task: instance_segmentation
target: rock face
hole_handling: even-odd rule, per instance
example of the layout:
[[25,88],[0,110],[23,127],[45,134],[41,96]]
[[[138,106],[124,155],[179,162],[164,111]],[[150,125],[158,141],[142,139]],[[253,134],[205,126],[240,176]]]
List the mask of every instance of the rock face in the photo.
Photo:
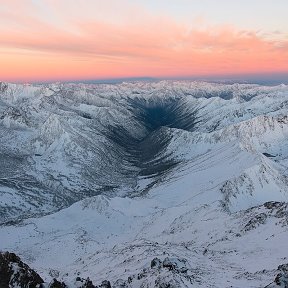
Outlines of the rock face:
[[278,273],[274,281],[275,282],[277,286],[279,286],[283,288],[288,288],[288,264],[283,264],[278,266],[278,271],[279,269],[280,273]]
[[8,84],[6,83],[0,82],[0,92],[4,93],[8,88]]
[[[32,269],[26,264],[22,262],[20,258],[16,254],[8,252],[0,252],[0,288],[62,288],[66,288],[71,287],[64,282],[60,281],[55,278],[52,279],[49,284],[44,282],[42,278]],[[98,286],[93,285],[93,282],[89,278],[85,279],[77,276],[73,287],[82,288],[112,288],[112,287],[109,281],[105,280]]]
[[162,261],[158,258],[154,258],[151,262],[151,266],[152,270],[154,268],[160,269],[162,265]]
[[84,278],[77,277],[76,280],[76,286],[80,288],[97,288],[97,286],[94,286],[92,282],[89,278],[89,277],[86,279],[82,279]]
[[32,288],[41,287],[40,285],[44,282],[42,278],[33,270],[26,264],[21,261],[19,257],[13,253],[5,252],[0,254],[0,287],[2,288],[23,287],[27,287]]
[[67,288],[67,285],[63,282],[61,282],[54,278],[50,284],[49,283],[49,288]]
[[106,280],[104,280],[99,287],[100,288],[112,288],[110,282]]

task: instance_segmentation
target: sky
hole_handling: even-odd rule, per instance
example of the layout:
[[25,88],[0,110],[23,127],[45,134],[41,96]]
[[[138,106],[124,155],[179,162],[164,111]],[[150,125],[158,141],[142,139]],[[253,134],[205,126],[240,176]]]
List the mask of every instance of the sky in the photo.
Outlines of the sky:
[[233,75],[277,75],[288,74],[288,0],[282,0],[0,0],[0,81],[23,82],[62,81],[146,77],[164,78],[226,77]]

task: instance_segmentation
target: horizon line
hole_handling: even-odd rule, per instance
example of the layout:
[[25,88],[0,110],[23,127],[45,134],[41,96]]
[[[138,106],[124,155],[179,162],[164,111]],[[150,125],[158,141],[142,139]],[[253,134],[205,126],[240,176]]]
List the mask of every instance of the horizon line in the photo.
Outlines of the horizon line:
[[20,84],[38,84],[67,83],[100,84],[117,84],[125,82],[131,82],[140,81],[147,82],[170,81],[197,81],[212,82],[233,83],[237,83],[258,84],[274,84],[279,83],[288,84],[288,70],[287,72],[263,73],[232,74],[228,75],[211,75],[189,76],[155,77],[150,76],[128,77],[117,77],[77,79],[58,79],[36,80],[29,81],[25,80],[13,81],[0,81],[1,82]]

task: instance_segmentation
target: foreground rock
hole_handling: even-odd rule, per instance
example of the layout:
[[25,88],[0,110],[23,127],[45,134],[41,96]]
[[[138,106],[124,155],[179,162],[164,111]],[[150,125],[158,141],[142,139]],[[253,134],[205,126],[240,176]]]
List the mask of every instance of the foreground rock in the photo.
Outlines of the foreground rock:
[[[71,288],[71,285],[67,285],[66,283],[61,281],[54,278],[48,283],[45,283],[43,279],[32,269],[26,264],[21,261],[20,257],[13,253],[7,252],[0,252],[0,288]],[[73,287],[82,288],[112,288],[109,281],[105,280],[98,286],[93,285],[92,281],[88,278],[86,279],[77,277]]]
[[40,285],[44,282],[42,278],[33,270],[26,264],[21,261],[19,257],[13,253],[5,252],[0,254],[0,288],[23,287],[27,287],[32,288],[41,287]]
[[279,266],[278,267],[278,271],[281,271],[277,275],[274,282],[276,283],[276,285],[284,288],[288,288],[288,264],[283,264]]

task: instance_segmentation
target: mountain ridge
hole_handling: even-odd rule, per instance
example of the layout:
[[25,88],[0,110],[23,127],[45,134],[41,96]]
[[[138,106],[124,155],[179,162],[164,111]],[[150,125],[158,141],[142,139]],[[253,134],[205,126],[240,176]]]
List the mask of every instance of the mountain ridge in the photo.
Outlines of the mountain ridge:
[[[164,287],[170,281],[176,287],[261,287],[274,280],[277,266],[288,262],[285,252],[287,230],[288,170],[288,122],[287,118],[288,88],[284,86],[263,86],[251,84],[224,84],[182,81],[161,81],[114,84],[65,84],[25,85],[0,83],[0,157],[3,167],[0,173],[1,241],[0,250],[14,252],[37,271],[45,281],[49,280],[50,271],[57,271],[57,279],[75,288],[74,277],[89,278],[96,283],[109,279],[113,287]],[[186,271],[185,273],[161,269],[168,260]],[[150,267],[151,261],[157,258],[159,266],[155,271]]]

